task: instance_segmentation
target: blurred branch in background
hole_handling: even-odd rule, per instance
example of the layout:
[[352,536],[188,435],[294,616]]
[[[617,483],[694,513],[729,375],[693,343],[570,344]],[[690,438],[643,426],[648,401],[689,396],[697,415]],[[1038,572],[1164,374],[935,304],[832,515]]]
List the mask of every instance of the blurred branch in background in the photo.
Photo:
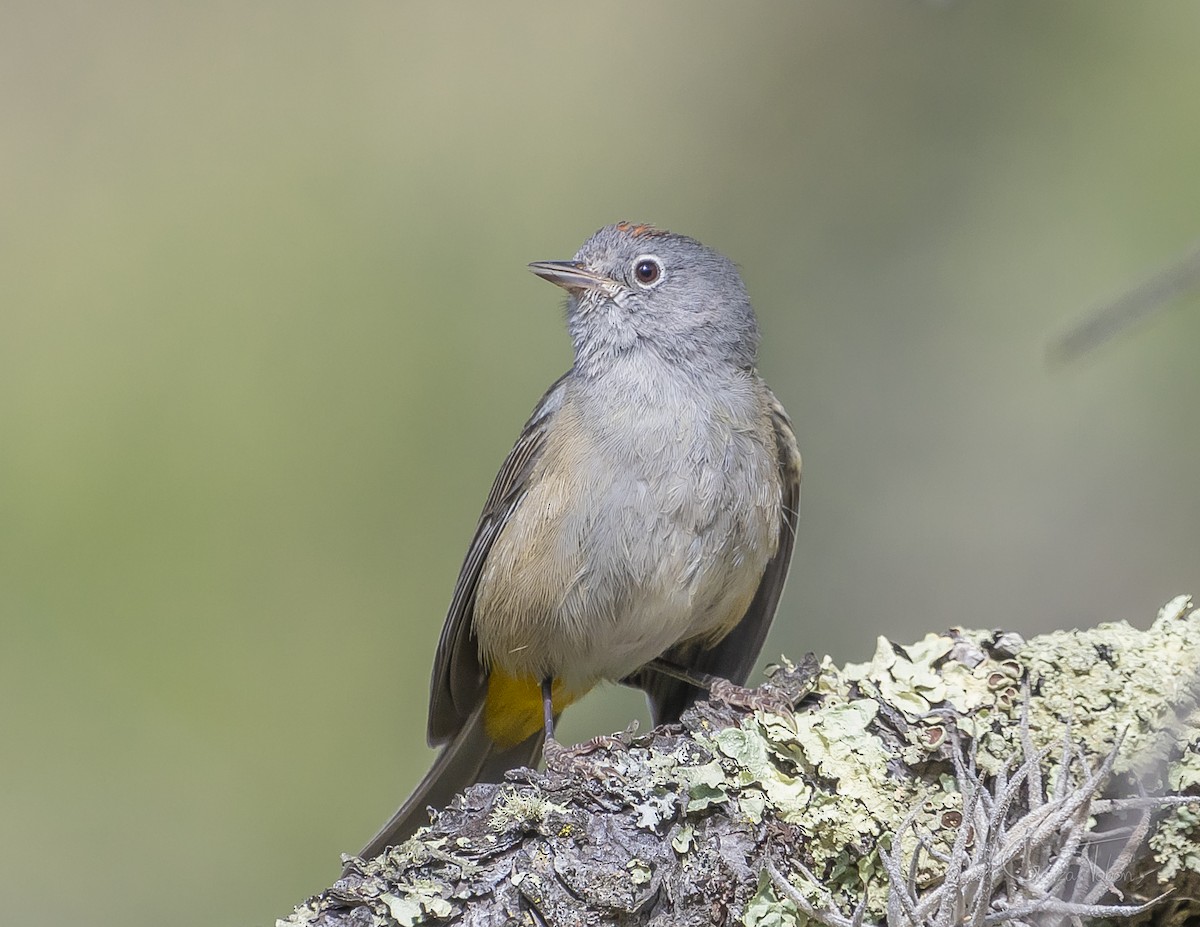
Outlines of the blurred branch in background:
[[1070,362],[1093,350],[1164,308],[1177,297],[1200,287],[1200,242],[1196,242],[1190,251],[1156,272],[1132,288],[1104,304],[1053,341],[1049,349],[1050,360],[1056,362]]

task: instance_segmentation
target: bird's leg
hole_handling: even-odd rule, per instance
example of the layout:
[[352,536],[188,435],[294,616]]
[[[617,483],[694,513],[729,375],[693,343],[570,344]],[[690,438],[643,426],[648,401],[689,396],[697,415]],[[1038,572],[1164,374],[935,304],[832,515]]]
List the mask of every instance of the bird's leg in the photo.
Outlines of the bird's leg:
[[562,771],[563,767],[568,766],[569,752],[554,736],[555,724],[555,716],[552,697],[553,677],[546,677],[541,682],[541,694],[542,698],[544,731],[543,755],[546,765],[547,771]]
[[543,754],[548,770],[564,772],[570,768],[575,760],[603,748],[621,747],[628,748],[633,736],[637,729],[637,722],[633,721],[623,733],[609,735],[600,735],[573,747],[566,747],[555,738],[554,733],[556,721],[552,697],[553,679],[547,678],[542,681],[541,688],[545,737],[543,747]]
[[543,754],[546,764],[547,770],[562,770],[569,762],[571,751],[558,742],[554,734],[556,721],[552,696],[553,678],[547,677],[541,681],[541,692],[543,707],[544,741],[543,746]]
[[785,693],[771,691],[769,685],[759,689],[752,689],[737,684],[725,678],[690,668],[660,657],[649,661],[644,668],[687,684],[707,692],[710,699],[734,708],[753,711],[763,710],[778,713],[791,710],[795,705]]
[[554,739],[555,717],[554,713],[552,692],[554,680],[550,677],[546,677],[541,682],[541,692],[543,707],[544,729],[547,744]]

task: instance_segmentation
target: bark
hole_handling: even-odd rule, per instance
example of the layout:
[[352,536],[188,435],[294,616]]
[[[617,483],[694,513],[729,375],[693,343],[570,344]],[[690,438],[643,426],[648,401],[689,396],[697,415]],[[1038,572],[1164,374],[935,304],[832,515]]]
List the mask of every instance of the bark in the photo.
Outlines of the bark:
[[811,658],[777,668],[749,709],[706,701],[687,714],[681,724],[611,741],[548,775],[517,769],[504,784],[472,786],[415,838],[373,860],[356,860],[332,887],[299,906],[281,925],[366,926],[395,924],[704,925],[903,924],[1041,924],[1110,918],[1133,924],[1177,925],[1200,916],[1200,805],[1189,800],[1200,793],[1200,616],[1182,596],[1165,607],[1147,631],[1117,623],[1023,640],[1010,632],[955,629],[903,647],[881,638],[871,663],[841,667]]

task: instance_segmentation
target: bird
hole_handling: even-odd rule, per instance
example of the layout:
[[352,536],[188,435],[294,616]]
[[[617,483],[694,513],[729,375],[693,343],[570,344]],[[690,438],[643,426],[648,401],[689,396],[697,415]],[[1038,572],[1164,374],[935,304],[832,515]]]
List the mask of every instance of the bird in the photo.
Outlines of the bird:
[[715,679],[744,684],[771,626],[791,562],[799,507],[801,460],[790,417],[756,369],[760,330],[739,270],[731,260],[694,239],[643,223],[619,222],[596,231],[569,261],[534,261],[531,272],[564,289],[574,364],[545,392],[501,466],[484,504],[452,595],[433,665],[427,733],[430,745],[442,748],[429,773],[358,856],[374,857],[429,823],[428,806],[442,807],[473,782],[500,781],[506,771],[562,752],[552,732],[560,712],[598,684],[613,680],[645,690],[656,725],[676,720]]

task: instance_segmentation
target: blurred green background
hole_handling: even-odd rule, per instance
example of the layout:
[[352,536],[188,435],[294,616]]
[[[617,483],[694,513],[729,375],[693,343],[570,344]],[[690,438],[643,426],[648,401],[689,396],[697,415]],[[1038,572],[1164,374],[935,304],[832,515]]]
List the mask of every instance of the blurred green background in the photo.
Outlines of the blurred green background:
[[[423,773],[427,671],[456,573],[493,473],[541,392],[570,362],[559,293],[524,270],[527,260],[568,258],[597,226],[626,217],[692,234],[739,261],[765,330],[762,369],[795,419],[805,460],[805,497],[794,569],[767,651],[866,660],[880,632],[902,641],[955,623],[1036,631],[1126,616],[1143,624],[1176,592],[1200,590],[1199,296],[1184,297],[1149,323],[1065,367],[1046,363],[1049,339],[1200,237],[1200,4],[830,1],[800,3],[411,5],[392,3],[7,3],[0,19],[0,886],[11,924],[266,924],[338,874],[338,852],[357,850]],[[642,708],[636,695],[608,688],[569,715],[569,738],[620,728]]]

